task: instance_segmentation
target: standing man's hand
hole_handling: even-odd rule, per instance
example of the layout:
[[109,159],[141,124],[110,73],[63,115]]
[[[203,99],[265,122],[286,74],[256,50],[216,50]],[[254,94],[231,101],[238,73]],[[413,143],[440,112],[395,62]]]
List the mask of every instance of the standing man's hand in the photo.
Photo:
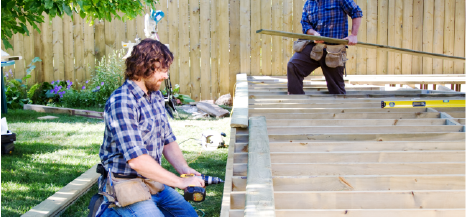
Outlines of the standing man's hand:
[[344,39],[344,40],[348,40],[348,45],[353,45],[357,44],[358,40],[357,42],[357,35],[351,35],[345,38]]
[[[307,32],[308,35],[321,36],[318,32],[312,29],[309,29]],[[314,43],[324,43],[324,41],[322,41],[314,40]]]

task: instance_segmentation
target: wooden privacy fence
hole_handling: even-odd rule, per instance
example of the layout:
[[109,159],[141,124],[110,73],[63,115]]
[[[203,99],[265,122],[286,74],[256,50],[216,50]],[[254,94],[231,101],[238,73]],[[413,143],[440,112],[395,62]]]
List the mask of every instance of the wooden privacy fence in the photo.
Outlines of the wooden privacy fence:
[[[292,49],[292,39],[275,36],[261,35],[254,33],[259,29],[269,29],[299,33],[303,33],[300,22],[304,0],[161,0],[156,8],[165,11],[165,17],[159,24],[159,35],[162,42],[168,44],[175,57],[175,63],[171,66],[170,73],[172,83],[180,85],[182,93],[189,94],[194,100],[215,99],[221,94],[232,93],[238,72],[250,75],[286,75],[287,62],[293,54]],[[74,16],[74,20],[66,16],[62,19],[56,17],[49,23],[41,25],[41,35],[35,31],[29,36],[15,35],[11,42],[15,49],[6,51],[11,54],[23,56],[25,60],[19,61],[13,68],[18,79],[25,75],[25,67],[35,56],[39,56],[43,61],[35,71],[31,82],[61,79],[82,80],[90,78],[95,61],[121,47],[121,41],[134,41],[136,35],[144,39],[144,20],[142,16],[126,22],[118,21],[96,21],[94,26],[89,26],[78,16]],[[431,0],[427,1],[401,0],[354,0],[362,8],[364,16],[358,34],[358,40],[366,42],[462,57],[465,57],[465,0]],[[464,63],[388,52],[371,49],[351,47],[348,51],[347,73],[356,75],[377,74],[464,74]],[[315,75],[322,75],[321,70],[316,70]],[[351,19],[348,29],[351,33]]]

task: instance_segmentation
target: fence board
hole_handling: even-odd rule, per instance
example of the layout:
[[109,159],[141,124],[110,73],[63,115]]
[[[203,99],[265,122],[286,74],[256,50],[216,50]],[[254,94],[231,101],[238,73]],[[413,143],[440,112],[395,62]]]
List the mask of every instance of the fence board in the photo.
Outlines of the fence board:
[[[388,3],[388,38],[387,42],[389,46],[394,46],[395,42],[395,0],[389,0]],[[388,52],[387,59],[387,74],[395,74],[395,67],[394,63],[395,59],[395,53],[391,52]]]
[[240,73],[245,73],[251,76],[251,8],[251,4],[250,0],[241,0],[240,3],[240,59]]
[[[127,42],[126,37],[126,32],[125,23],[121,20],[117,18],[113,18],[115,19],[112,21],[114,24],[115,32],[114,30],[115,38],[114,45],[114,49],[118,50],[122,49],[122,42]],[[121,18],[124,14],[120,12],[118,14]]]
[[[444,22],[445,4],[444,0],[435,0],[434,3],[434,23],[433,30],[434,28],[433,45],[433,52],[435,53],[439,53],[443,54],[444,28],[443,29]],[[433,61],[433,74],[442,74],[443,72],[443,60],[435,59]]]
[[[28,22],[27,27],[27,28],[29,32],[29,36],[26,34],[25,34],[23,39],[24,41],[24,45],[23,49],[24,53],[24,63],[27,70],[28,66],[31,62],[34,57],[34,37],[33,28]],[[30,73],[31,77],[28,81],[28,85],[32,85],[36,82],[34,82],[36,79],[36,75],[35,70]],[[28,73],[24,72],[25,75]]]
[[[180,60],[179,53],[179,26],[178,28],[179,22],[178,17],[179,13],[178,4],[178,0],[170,0],[168,3],[168,11],[169,33],[169,43],[170,49],[173,54],[174,58],[174,62],[172,64],[170,68],[170,78],[172,85],[179,84],[179,64]],[[140,17],[137,18],[138,26],[137,31],[141,39],[144,35],[140,35],[140,28],[139,23],[141,19]],[[141,26],[144,28],[144,25]]]
[[218,24],[219,56],[219,83],[220,95],[228,94],[230,89],[229,84],[229,52],[229,15],[228,6],[229,0],[218,0]]
[[[116,23],[115,19],[112,19],[113,20],[110,22],[106,20],[105,21],[105,55],[110,55],[114,52],[115,48],[116,35],[115,33]],[[112,14],[112,18],[113,18],[113,16]]]
[[94,29],[95,25],[91,26],[90,25],[89,23],[84,22],[84,58],[85,76],[85,80],[86,80],[90,79],[92,74],[93,74],[95,66],[95,53],[94,42],[95,36]]
[[84,63],[84,41],[83,24],[83,20],[79,15],[79,14],[74,13],[73,21],[74,23],[74,28],[73,32],[75,57],[75,62],[74,67],[77,81],[81,82],[85,80],[86,78],[86,73]]
[[[73,21],[70,16],[63,16],[63,48],[65,68],[64,78],[63,79],[74,81],[76,81],[76,75],[74,72],[74,62],[73,31]],[[44,43],[44,47],[46,46]],[[54,78],[57,79],[59,78]]]
[[[6,50],[4,45],[3,43],[3,39],[1,42],[1,49],[6,52],[10,55],[14,55],[14,50],[11,48],[7,49]],[[8,66],[3,68],[5,74],[3,75],[5,76],[7,72],[10,72],[10,69],[14,76],[14,65],[10,66]],[[10,44],[14,47],[14,37],[10,37],[12,38],[9,40],[8,40]],[[9,76],[11,75],[10,73]]]
[[54,80],[53,73],[53,36],[52,31],[53,33],[52,23],[50,22],[49,15],[44,14],[44,23],[42,23],[42,27],[41,31],[42,31],[43,53],[43,57],[42,59],[43,63],[44,81],[46,82],[50,82]]
[[[158,33],[159,39],[162,43],[167,44],[169,43],[168,38],[168,23],[167,18],[168,17],[164,17],[158,24]],[[165,14],[165,16],[167,16],[166,12],[167,13],[168,12],[167,8],[167,4],[168,4],[167,0],[163,0],[158,2],[159,5],[156,5],[157,9],[158,10],[162,10]],[[127,40],[134,40],[134,37],[130,38],[128,37],[129,33],[128,35],[127,33]],[[127,26],[128,32],[130,31],[129,24],[127,20]]]
[[218,53],[219,44],[218,35],[219,37],[218,30],[218,1],[211,1],[211,10],[210,14],[211,20],[211,93],[212,99],[216,100],[219,96],[220,91],[219,88],[219,78],[218,74],[219,64],[219,51]]
[[[377,26],[378,22],[377,7],[377,1],[367,1],[367,36],[366,42],[373,43],[377,43],[378,38],[377,36],[378,30]],[[366,50],[367,56],[367,74],[377,74],[377,50],[373,49],[368,49]]]
[[251,74],[256,76],[260,75],[260,60],[261,36],[260,34],[256,34],[256,31],[260,29],[261,27],[261,18],[260,20],[261,13],[260,8],[261,10],[261,1],[256,0],[252,0],[250,4],[251,4],[251,55]]
[[[276,36],[272,36],[272,69],[271,74],[274,75],[280,75],[282,74],[281,69],[282,71],[282,53],[283,55],[282,46],[282,37]],[[273,0],[272,4],[272,29],[277,30],[283,30],[283,0]]]
[[234,91],[234,87],[236,80],[236,74],[240,72],[241,68],[240,53],[240,42],[241,44],[240,37],[240,0],[230,0],[229,12],[230,18],[229,17],[230,23],[230,35],[229,33],[230,41],[230,57],[229,63],[230,61],[229,68],[229,93],[232,93]]
[[[444,47],[443,54],[450,55],[452,56],[454,53],[454,49],[455,33],[454,29],[455,25],[455,0],[445,0],[445,7],[444,28]],[[446,74],[452,74],[453,72],[453,61],[444,61],[443,66],[443,73]]]
[[[284,12],[283,19],[283,31],[290,32],[292,32],[293,21],[292,17],[293,13],[292,14],[293,5],[292,0],[283,0],[283,14]],[[286,75],[287,73],[287,64],[293,54],[292,51],[292,47],[293,41],[291,38],[283,37],[283,44],[282,42],[283,50],[283,54],[282,71],[282,75]]]
[[23,59],[15,61],[15,65],[14,63],[15,68],[14,77],[17,79],[22,79],[25,75],[25,71],[24,52],[24,36],[21,34],[16,34],[13,36],[14,42],[13,46],[14,48],[14,53],[12,53],[16,56],[21,56],[24,58]]
[[73,40],[72,30],[73,26],[71,17],[64,15],[63,19],[57,16],[53,18],[52,22],[53,24],[53,31],[52,35],[53,39],[53,78],[62,80],[67,76],[62,76],[66,73],[65,68],[65,60],[68,67],[73,67],[72,63],[73,57],[67,56],[71,53],[72,54],[73,46],[72,48]]
[[200,0],[200,22],[201,26],[200,30],[201,42],[200,40],[201,46],[201,87],[201,100],[211,99],[210,90],[211,92],[210,75],[211,64],[210,61],[210,4],[209,0]]
[[180,68],[179,81],[180,89],[180,93],[189,95],[191,91],[191,79],[189,63],[190,58],[189,57],[190,46],[189,41],[189,19],[188,14],[189,16],[188,0],[180,0],[179,3],[179,50]]
[[293,32],[296,33],[300,33],[307,34],[302,32],[302,27],[300,22],[302,18],[302,14],[305,1],[303,0],[293,0]]
[[106,53],[105,48],[106,50],[105,41],[105,21],[103,20],[95,20],[94,24],[95,28],[95,54],[97,61],[100,61],[105,54]]
[[[262,65],[261,74],[264,75],[272,75],[271,70],[271,36],[267,35],[261,35],[261,45],[262,57],[261,61]],[[271,0],[261,0],[261,28],[264,29],[271,29],[272,25],[271,24]]]
[[[363,12],[366,12],[365,16],[362,17],[361,22],[358,33],[358,40],[361,41],[367,41],[367,22],[368,16],[366,11],[367,7],[366,1],[359,0],[358,3],[359,6]],[[355,73],[359,75],[363,75],[367,74],[367,61],[366,50],[368,49],[362,48],[357,48],[357,73]]]
[[[456,7],[455,16],[455,32],[454,51],[454,55],[456,56],[465,57],[465,9],[466,11],[465,5],[465,1],[461,0],[456,0],[456,4],[455,9]],[[454,73],[457,74],[463,74],[465,65],[464,63],[456,62],[455,60],[454,65]]]
[[[402,27],[403,23],[403,0],[396,0],[395,5],[395,37],[394,35],[395,41],[394,46],[397,47],[401,47],[402,45],[403,40],[402,35],[403,37],[403,31]],[[395,53],[395,62],[394,60],[395,69],[394,74],[402,74],[402,55],[398,53]]]
[[[378,0],[377,6],[378,10],[377,17],[377,44],[388,45],[388,0]],[[387,74],[387,72],[388,52],[379,50],[377,50],[377,59],[376,74]]]
[[[42,59],[43,57],[42,51],[43,47],[43,44],[41,35],[38,31],[34,29],[33,31],[34,37],[34,57],[38,57]],[[31,79],[31,82],[43,82],[43,65],[44,61],[43,60],[39,62],[37,62],[35,63],[36,67],[33,73],[35,74],[35,79]],[[42,25],[36,25],[40,28],[38,29],[42,29]]]
[[[425,1],[424,4],[423,25],[422,45],[422,49],[424,52],[428,52],[432,53],[433,51],[433,40],[434,12],[434,2],[432,1]],[[423,61],[422,75],[423,74],[432,74],[432,64],[433,58],[423,57],[422,61]]]
[[[403,37],[402,48],[412,49],[413,39],[412,41],[413,32],[412,27],[413,29],[413,0],[404,0],[403,3],[403,27],[402,25],[403,33]],[[402,74],[411,74],[412,70],[412,55],[404,54],[402,54]]]
[[191,80],[190,84],[191,86],[191,96],[193,100],[198,101],[200,100],[200,41],[200,35],[199,37],[200,29],[199,31],[200,26],[199,21],[200,17],[200,13],[199,0],[189,0],[190,32],[189,38],[190,44],[190,58]]
[[[412,41],[413,47],[412,45],[413,50],[415,50],[422,51],[422,47],[423,21],[423,1],[415,0],[413,4],[413,36],[412,34],[413,39]],[[422,74],[422,57],[416,56],[412,56],[412,74]]]
[[[351,75],[356,73],[356,62],[357,52],[357,48],[349,46],[348,45],[347,54],[347,62],[345,63],[346,65],[347,74],[349,74]],[[348,35],[351,35],[352,33],[352,25],[353,23],[351,18],[349,16],[348,21]]]

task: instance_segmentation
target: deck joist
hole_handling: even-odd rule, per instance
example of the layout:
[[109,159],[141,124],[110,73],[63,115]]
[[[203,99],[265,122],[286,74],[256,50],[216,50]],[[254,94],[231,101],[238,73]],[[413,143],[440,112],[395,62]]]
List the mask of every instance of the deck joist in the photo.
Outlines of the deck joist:
[[[247,118],[266,118],[262,131],[267,134],[268,153],[260,153],[262,159],[270,159],[270,167],[250,161],[258,152],[249,150],[251,145],[263,145],[264,140],[259,143],[250,137],[256,137],[257,125],[252,133],[251,126],[232,126],[230,145],[221,215],[234,217],[254,213],[254,204],[257,208],[256,216],[260,216],[261,208],[274,206],[274,216],[322,216],[327,217],[346,216],[447,216],[452,217],[465,215],[465,108],[380,108],[380,102],[384,100],[437,99],[465,99],[462,92],[404,89],[389,91],[373,86],[390,82],[400,84],[449,84],[464,83],[464,77],[457,79],[452,76],[410,76],[403,80],[392,76],[373,78],[361,76],[348,76],[348,84],[347,95],[330,95],[321,83],[322,77],[310,76],[305,83],[306,95],[286,95],[286,77],[249,76],[245,82],[243,74],[241,87],[235,93],[242,98],[247,94]],[[249,189],[258,189],[259,194],[273,196],[261,198],[262,202],[249,199]],[[271,178],[264,178],[263,182],[257,182],[257,169],[271,172]],[[244,100],[240,106],[244,110]]]

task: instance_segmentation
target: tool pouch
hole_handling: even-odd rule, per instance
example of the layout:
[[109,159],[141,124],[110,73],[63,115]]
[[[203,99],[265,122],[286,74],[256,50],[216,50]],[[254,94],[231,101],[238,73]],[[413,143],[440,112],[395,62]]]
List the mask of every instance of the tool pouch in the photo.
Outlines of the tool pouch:
[[327,66],[333,68],[340,67],[338,66],[343,66],[347,59],[346,58],[346,46],[344,45],[327,45],[326,51],[327,49],[327,54],[325,60]]
[[158,182],[153,181],[148,179],[136,178],[130,178],[132,179],[124,178],[116,178],[111,174],[112,185],[114,188],[107,186],[107,193],[109,194],[114,193],[115,197],[115,205],[120,207],[124,207],[138,202],[147,200],[151,199],[151,194],[156,194],[164,189],[164,185]]
[[300,52],[312,41],[308,40],[297,40],[299,41],[294,41],[293,48],[294,51],[296,52]]
[[310,54],[310,58],[314,60],[318,61],[322,58],[323,54],[323,51],[326,46],[327,45],[320,43],[318,43],[314,45]]

